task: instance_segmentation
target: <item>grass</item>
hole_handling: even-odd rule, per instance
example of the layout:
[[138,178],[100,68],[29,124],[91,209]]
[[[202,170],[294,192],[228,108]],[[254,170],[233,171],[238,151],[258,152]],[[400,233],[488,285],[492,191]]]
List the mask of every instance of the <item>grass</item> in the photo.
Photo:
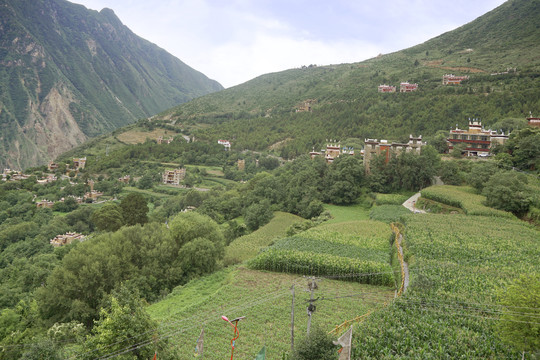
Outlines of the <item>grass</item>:
[[484,205],[485,200],[485,196],[476,194],[473,188],[468,186],[461,186],[444,185],[440,186],[433,186],[426,188],[421,191],[422,197],[438,202],[463,209],[465,213],[469,215],[492,216],[511,218],[516,218],[513,214],[504,211],[491,208]]
[[329,211],[333,218],[325,223],[336,223],[352,221],[357,220],[365,220],[369,219],[369,209],[367,209],[361,205],[343,206],[324,204],[325,211]]
[[225,263],[236,263],[245,261],[255,257],[261,249],[269,245],[277,238],[286,236],[286,229],[294,223],[302,221],[303,219],[295,215],[282,212],[276,212],[269,223],[252,233],[236,239],[226,248],[224,260]]
[[[291,295],[291,286],[295,284],[295,342],[304,337],[307,329],[306,300],[309,296],[305,291],[308,280],[295,275],[281,274],[250,270],[240,266],[223,270],[207,277],[195,280],[184,286],[177,288],[163,300],[148,307],[151,317],[161,323],[161,336],[170,335],[169,342],[182,354],[186,354],[183,359],[191,358],[196,341],[203,327],[205,332],[204,343],[204,359],[227,359],[231,353],[230,341],[233,336],[233,329],[221,319],[222,314],[231,319],[241,316],[247,317],[238,324],[240,335],[235,344],[234,358],[239,360],[246,359],[252,360],[262,347],[267,346],[267,359],[279,359],[290,349]],[[319,326],[325,331],[330,331],[337,325],[378,308],[393,296],[393,290],[383,287],[358,284],[326,279],[319,279],[315,297],[325,297],[317,303],[317,309],[312,318],[312,327]]]

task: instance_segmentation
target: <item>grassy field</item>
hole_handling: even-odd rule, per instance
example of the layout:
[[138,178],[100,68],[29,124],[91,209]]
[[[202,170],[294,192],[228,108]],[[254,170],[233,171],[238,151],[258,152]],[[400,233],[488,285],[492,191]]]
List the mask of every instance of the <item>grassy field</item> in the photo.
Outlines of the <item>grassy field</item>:
[[[210,276],[193,281],[185,286],[176,288],[169,296],[160,302],[149,306],[148,311],[152,317],[160,322],[161,336],[168,336],[169,342],[184,355],[181,359],[192,359],[194,346],[200,333],[204,327],[204,358],[220,360],[230,357],[231,352],[230,341],[233,336],[233,330],[230,325],[221,319],[222,314],[231,319],[241,316],[247,317],[239,323],[240,337],[236,340],[234,358],[240,360],[252,360],[264,345],[267,349],[267,359],[280,359],[290,348],[291,305],[292,301],[291,286],[295,284],[295,341],[305,337],[307,327],[306,300],[310,296],[305,290],[307,286],[307,279],[296,275],[280,274],[250,270],[243,267],[235,267],[223,270]],[[393,297],[394,291],[388,288],[326,279],[319,279],[315,296],[325,298],[317,302],[317,309],[312,318],[312,327],[320,327],[326,331],[330,331],[337,325],[375,309],[380,309],[384,303]]]
[[277,238],[286,236],[286,231],[288,227],[297,222],[303,221],[303,219],[295,215],[282,212],[276,212],[270,222],[253,233],[246,235],[234,240],[226,249],[224,261],[226,263],[238,263],[255,257],[261,249],[269,245]]
[[329,213],[334,217],[326,223],[336,223],[352,221],[357,220],[365,220],[369,219],[369,210],[364,207],[360,205],[346,206],[342,206],[326,204],[324,206],[325,210],[331,212]]

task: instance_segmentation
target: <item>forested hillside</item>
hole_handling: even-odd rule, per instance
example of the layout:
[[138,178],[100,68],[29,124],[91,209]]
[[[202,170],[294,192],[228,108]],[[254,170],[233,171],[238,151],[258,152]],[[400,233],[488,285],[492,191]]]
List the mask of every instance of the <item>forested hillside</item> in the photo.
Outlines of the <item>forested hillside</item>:
[[[540,15],[540,4],[536,1],[512,0],[470,23],[417,46],[395,53],[383,55],[360,63],[324,66],[310,66],[261,76],[246,83],[190,102],[161,114],[156,121],[168,122],[174,120],[193,131],[198,139],[215,141],[220,138],[234,139],[232,145],[238,149],[264,150],[273,145],[279,149],[284,157],[293,157],[324,145],[325,139],[372,138],[405,139],[410,133],[430,138],[439,130],[448,130],[454,126],[466,127],[469,118],[479,118],[486,127],[507,131],[514,129],[509,119],[524,119],[530,113],[540,115],[540,44],[537,40],[540,36],[537,20]],[[418,83],[418,92],[381,94],[376,91],[380,84],[399,86],[400,82]],[[469,79],[460,85],[442,86],[443,74],[468,75]],[[312,112],[296,112],[307,100],[311,100]]]
[[0,0],[0,29],[0,167],[20,169],[44,163],[90,138],[128,124],[199,96],[222,89],[221,85],[188,66],[164,50],[132,33],[116,16],[112,10],[107,9],[97,12],[64,0]]

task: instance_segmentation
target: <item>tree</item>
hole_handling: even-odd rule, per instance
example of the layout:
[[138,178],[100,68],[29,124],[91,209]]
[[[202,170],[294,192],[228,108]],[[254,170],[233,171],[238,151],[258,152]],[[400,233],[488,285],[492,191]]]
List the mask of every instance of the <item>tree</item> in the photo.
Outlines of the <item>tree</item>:
[[214,243],[223,247],[223,242],[224,240],[223,235],[217,223],[207,216],[193,212],[189,212],[185,213],[181,213],[174,217],[169,223],[170,230],[172,237],[180,247],[189,242],[199,238],[206,238]]
[[536,274],[522,275],[507,287],[501,288],[498,292],[499,303],[505,307],[500,323],[497,327],[498,332],[501,338],[521,351],[531,351],[536,352],[540,351],[540,340],[539,327],[536,321],[540,315],[540,275]]
[[250,231],[255,231],[260,227],[268,223],[273,216],[273,214],[269,200],[265,199],[261,201],[253,204],[246,208],[244,215],[244,220],[247,227]]
[[461,185],[462,181],[462,177],[460,173],[458,164],[454,161],[443,161],[441,164],[440,172],[439,172],[441,179],[445,184],[452,185]]
[[146,200],[143,195],[136,193],[130,193],[121,201],[120,206],[122,209],[122,215],[124,219],[125,224],[129,226],[137,224],[144,224],[148,222],[147,214],[149,210]]
[[54,211],[65,212],[70,212],[76,209],[79,205],[76,199],[70,196],[66,198],[62,203],[62,201],[54,203],[53,208]]
[[467,147],[466,144],[462,143],[459,143],[455,145],[450,153],[450,155],[454,158],[458,159],[462,157],[462,155],[466,148]]
[[[101,358],[111,354],[117,354],[119,359],[151,359],[157,350],[164,358],[168,357],[161,352],[166,351],[167,340],[154,341],[159,335],[157,322],[151,319],[137,293],[129,290],[123,285],[119,290],[112,293],[107,300],[108,305],[101,309],[99,318],[95,323],[91,333],[87,338],[84,344],[84,358],[89,359]],[[135,346],[141,344],[145,346]]]
[[448,150],[448,144],[447,139],[448,135],[448,131],[440,130],[439,130],[431,140],[429,143],[432,146],[440,153],[446,153]]
[[484,186],[491,176],[497,173],[499,170],[497,163],[489,161],[490,162],[480,162],[474,165],[471,170],[467,177],[467,181],[469,185],[473,186],[478,192],[482,192]]
[[149,189],[153,187],[153,177],[149,172],[141,177],[137,183],[137,188],[142,189]]
[[98,230],[103,231],[116,231],[124,225],[123,210],[118,204],[109,202],[99,209],[93,212],[90,218],[92,222]]
[[527,183],[527,179],[525,175],[512,172],[502,172],[496,176],[492,176],[486,184],[483,190],[483,193],[486,197],[486,204],[491,207],[514,213],[518,216],[525,214],[528,210],[531,202],[531,195],[526,185]]

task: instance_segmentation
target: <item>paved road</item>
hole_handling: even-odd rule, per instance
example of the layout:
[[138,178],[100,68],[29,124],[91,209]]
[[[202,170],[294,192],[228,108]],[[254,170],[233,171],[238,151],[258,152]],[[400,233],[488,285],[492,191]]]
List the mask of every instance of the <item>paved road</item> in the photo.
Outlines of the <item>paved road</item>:
[[415,204],[418,199],[421,195],[421,193],[417,193],[404,202],[402,205],[414,213],[427,213],[423,210],[415,208]]

